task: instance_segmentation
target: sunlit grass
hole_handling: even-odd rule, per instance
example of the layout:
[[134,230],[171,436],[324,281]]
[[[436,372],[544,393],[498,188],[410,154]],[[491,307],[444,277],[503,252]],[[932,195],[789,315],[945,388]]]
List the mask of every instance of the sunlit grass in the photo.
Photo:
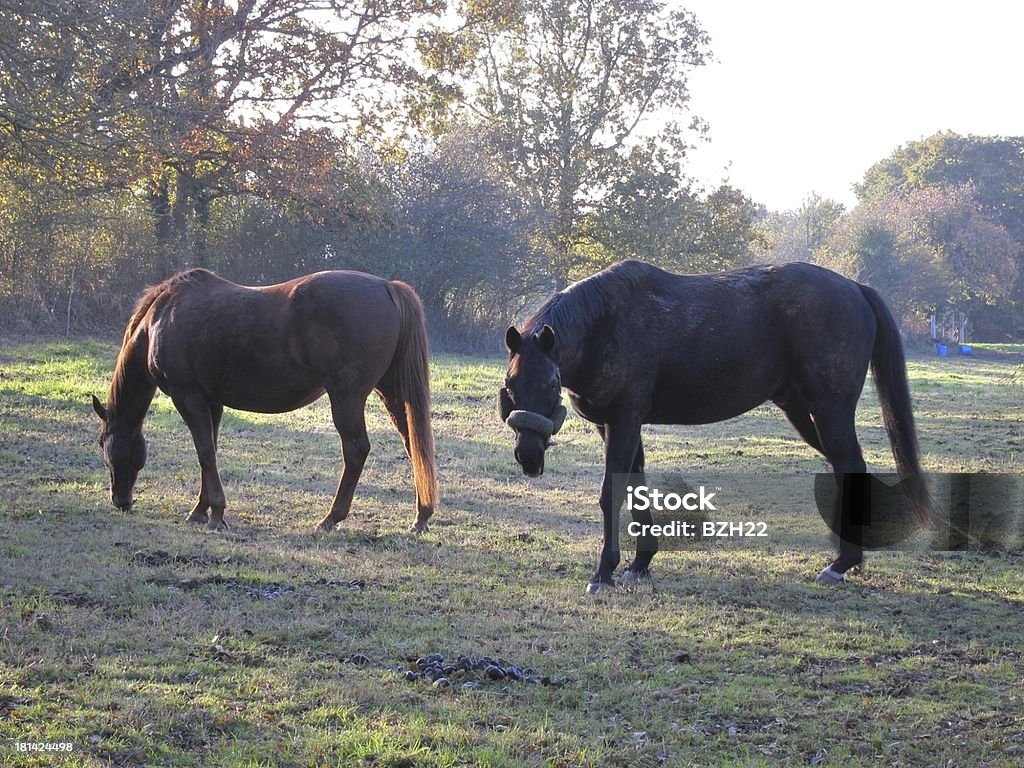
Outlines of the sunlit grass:
[[[832,553],[821,521],[805,509],[778,519],[787,534],[760,547],[707,545],[658,554],[653,585],[586,598],[582,593],[599,548],[600,441],[591,427],[571,416],[551,451],[543,478],[526,480],[512,461],[510,435],[494,413],[504,360],[440,355],[433,362],[434,411],[444,502],[430,534],[417,538],[405,532],[414,513],[408,460],[380,405],[372,397],[367,417],[373,446],[351,516],[333,535],[311,535],[336,489],[341,449],[325,401],[282,417],[231,412],[225,417],[220,451],[231,529],[218,535],[182,523],[197,488],[198,468],[188,433],[165,396],[158,396],[147,424],[151,458],[139,481],[136,510],[127,516],[110,508],[89,395],[105,394],[116,346],[88,342],[3,344],[0,356],[0,764],[14,760],[7,740],[72,740],[79,765],[598,766],[715,765],[1013,765],[1021,761],[1021,558],[1012,554],[872,553],[863,572],[842,589],[819,589],[812,579]],[[910,375],[926,470],[1019,471],[1024,405],[1008,374],[1020,361],[981,354],[971,357],[912,357]],[[700,477],[714,473],[814,473],[825,469],[822,459],[798,439],[777,409],[767,406],[739,419],[700,428],[645,428],[649,467]],[[492,655],[568,681],[561,687],[491,683],[474,692],[404,681],[407,658],[430,653]],[[881,471],[893,463],[870,384],[858,410],[858,428],[870,466]],[[49,758],[28,758],[14,764],[49,765]],[[365,666],[348,661],[357,652],[371,659]]]

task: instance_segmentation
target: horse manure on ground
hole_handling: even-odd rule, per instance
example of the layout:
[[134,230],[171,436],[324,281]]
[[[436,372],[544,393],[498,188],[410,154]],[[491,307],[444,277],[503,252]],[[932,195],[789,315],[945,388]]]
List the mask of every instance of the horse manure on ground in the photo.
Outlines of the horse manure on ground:
[[439,652],[406,660],[410,667],[402,673],[405,680],[412,683],[428,683],[437,688],[446,688],[458,685],[464,690],[476,690],[495,683],[525,683],[557,688],[564,686],[569,678],[555,678],[541,674],[532,668],[510,663],[504,660],[497,660],[489,656],[475,657],[460,654],[453,660],[447,659]]

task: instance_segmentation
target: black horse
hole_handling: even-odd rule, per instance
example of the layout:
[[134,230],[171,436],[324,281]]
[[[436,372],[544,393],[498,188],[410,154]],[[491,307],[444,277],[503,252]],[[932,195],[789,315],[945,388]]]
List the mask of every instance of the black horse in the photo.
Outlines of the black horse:
[[[641,424],[705,424],[729,419],[770,400],[781,408],[803,439],[827,458],[840,485],[847,474],[867,472],[853,421],[869,363],[873,368],[884,420],[903,485],[920,520],[934,520],[929,492],[922,478],[901,340],[894,320],[877,291],[825,269],[805,263],[753,267],[712,274],[679,276],[638,261],[622,261],[552,296],[520,331],[513,325],[506,333],[509,361],[505,386],[498,395],[500,416],[515,432],[515,458],[529,477],[543,473],[545,451],[565,414],[559,398],[564,386],[576,413],[596,425],[605,445],[605,471],[600,500],[604,523],[604,545],[588,592],[609,584],[620,559],[615,520],[626,495],[621,483],[613,483],[613,475],[644,472]],[[862,559],[862,546],[843,538],[837,559],[818,576],[819,582],[834,583]],[[625,579],[644,578],[657,547],[656,539],[641,538]],[[650,514],[634,511],[634,520],[650,524]]]

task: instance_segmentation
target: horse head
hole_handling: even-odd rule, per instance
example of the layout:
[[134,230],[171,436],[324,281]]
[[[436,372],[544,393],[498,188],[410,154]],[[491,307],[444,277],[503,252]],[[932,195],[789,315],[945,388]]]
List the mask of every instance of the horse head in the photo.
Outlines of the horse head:
[[145,464],[147,456],[147,445],[141,430],[141,423],[137,428],[127,429],[119,426],[110,409],[102,405],[97,398],[93,396],[93,409],[99,417],[102,425],[99,441],[105,463],[110,473],[111,485],[111,500],[114,506],[125,511],[131,508],[133,501],[133,490],[138,474]]
[[543,473],[545,452],[552,436],[558,432],[566,416],[566,409],[561,403],[561,384],[558,366],[554,358],[555,332],[550,326],[544,325],[540,331],[523,336],[513,325],[508,328],[505,341],[510,356],[505,385],[499,392],[498,407],[501,418],[516,434],[514,456],[526,475],[536,477]]

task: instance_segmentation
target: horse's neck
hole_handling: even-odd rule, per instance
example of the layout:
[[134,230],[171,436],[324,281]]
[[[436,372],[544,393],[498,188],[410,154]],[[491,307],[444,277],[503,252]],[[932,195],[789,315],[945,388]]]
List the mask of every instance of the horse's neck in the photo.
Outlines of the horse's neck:
[[144,330],[140,330],[124,343],[118,361],[108,400],[108,404],[118,422],[126,429],[141,425],[155,394],[156,386],[148,372],[148,335]]
[[616,292],[608,289],[599,275],[579,282],[553,297],[533,320],[531,332],[537,332],[546,324],[551,326],[555,333],[555,346],[554,355],[558,364],[563,384],[570,386],[582,369],[589,367],[588,362],[593,353],[594,343],[598,341],[612,305],[621,300],[616,298]]
[[576,373],[582,361],[584,350],[588,340],[586,333],[581,333],[578,329],[574,332],[570,332],[567,328],[557,326],[552,318],[547,318],[537,325],[541,328],[545,323],[550,324],[555,332],[556,342],[555,357],[563,384],[567,381],[573,381]]

